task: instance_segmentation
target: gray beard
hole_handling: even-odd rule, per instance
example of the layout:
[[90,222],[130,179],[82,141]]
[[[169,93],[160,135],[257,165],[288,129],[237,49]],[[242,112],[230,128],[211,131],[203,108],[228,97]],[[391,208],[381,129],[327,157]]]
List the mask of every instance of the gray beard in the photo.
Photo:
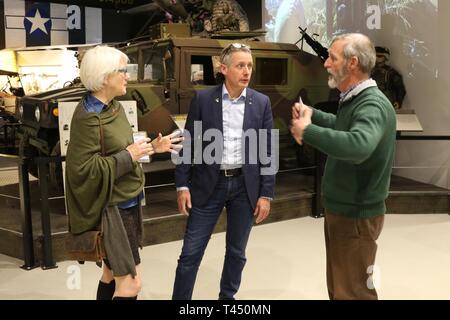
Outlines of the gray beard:
[[337,88],[338,84],[335,79],[336,78],[332,77],[330,79],[329,77],[328,84],[329,88],[333,89]]
[[348,74],[342,68],[338,74],[334,75],[330,73],[329,72],[328,86],[332,89],[334,89],[338,87],[340,83],[342,83],[348,76]]

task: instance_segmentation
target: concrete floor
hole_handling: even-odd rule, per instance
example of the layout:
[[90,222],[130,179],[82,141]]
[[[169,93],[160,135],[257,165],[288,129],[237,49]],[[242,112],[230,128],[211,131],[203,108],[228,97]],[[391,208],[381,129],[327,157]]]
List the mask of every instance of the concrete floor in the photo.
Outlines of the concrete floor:
[[[244,273],[240,291],[236,297],[238,299],[300,300],[307,299],[327,299],[325,272],[325,255],[322,219],[303,218],[258,226],[253,229],[247,252],[248,260]],[[381,286],[378,291],[380,299],[450,299],[450,215],[387,215],[384,229],[378,242],[379,246],[377,262],[380,272],[379,282]],[[65,262],[58,263],[58,268],[45,271],[39,268],[27,272],[19,268],[22,261],[0,254],[0,299],[93,299],[101,270],[92,263],[81,265]],[[170,299],[177,259],[182,245],[181,241],[145,247],[141,253],[143,276],[143,290],[138,299]],[[224,233],[213,235],[199,271],[193,299],[216,299],[224,253]]]

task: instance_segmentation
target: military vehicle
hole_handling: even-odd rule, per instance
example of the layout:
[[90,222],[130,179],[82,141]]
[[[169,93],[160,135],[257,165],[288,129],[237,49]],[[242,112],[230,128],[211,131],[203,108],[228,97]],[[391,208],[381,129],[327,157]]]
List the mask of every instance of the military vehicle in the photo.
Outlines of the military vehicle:
[[[329,90],[327,86],[327,74],[319,58],[306,52],[300,51],[298,47],[292,44],[271,43],[247,40],[225,40],[205,38],[178,38],[177,37],[122,44],[117,47],[128,55],[130,76],[126,95],[120,98],[124,100],[136,99],[138,112],[138,129],[147,131],[150,137],[154,137],[160,132],[165,135],[177,129],[173,115],[187,115],[194,92],[220,83],[217,73],[218,69],[218,58],[222,49],[230,43],[235,42],[245,43],[251,47],[254,59],[254,71],[250,86],[270,97],[272,105],[275,127],[280,130],[280,170],[298,167],[302,159],[298,159],[296,146],[288,130],[291,116],[291,107],[301,96],[304,103],[311,105],[327,100]],[[57,155],[59,151],[58,116],[58,104],[62,101],[78,101],[86,91],[80,83],[69,87],[18,99],[17,116],[21,123],[20,133],[23,156],[44,156]],[[144,167],[146,172],[174,169],[168,156],[162,156]]]

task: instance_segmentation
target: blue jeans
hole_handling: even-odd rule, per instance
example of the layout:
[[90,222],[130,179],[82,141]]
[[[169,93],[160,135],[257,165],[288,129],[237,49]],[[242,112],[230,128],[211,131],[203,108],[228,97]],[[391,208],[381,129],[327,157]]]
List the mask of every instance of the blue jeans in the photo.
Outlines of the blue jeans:
[[253,210],[247,196],[243,175],[236,177],[220,177],[213,193],[207,203],[201,207],[192,207],[189,214],[182,251],[178,262],[172,299],[181,300],[187,300],[191,299],[199,266],[212,233],[224,206],[227,212],[226,251],[220,286],[219,299],[233,299],[240,286],[242,272],[246,261],[245,250],[253,223]]

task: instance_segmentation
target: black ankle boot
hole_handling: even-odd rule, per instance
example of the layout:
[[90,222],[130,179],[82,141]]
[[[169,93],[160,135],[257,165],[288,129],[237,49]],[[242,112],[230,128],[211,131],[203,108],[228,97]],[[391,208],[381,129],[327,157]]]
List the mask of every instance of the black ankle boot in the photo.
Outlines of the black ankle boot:
[[137,296],[131,297],[126,297],[116,296],[111,300],[137,300]]
[[96,300],[112,300],[115,290],[115,280],[113,280],[109,283],[105,283],[101,281],[99,281],[99,285],[98,286]]

